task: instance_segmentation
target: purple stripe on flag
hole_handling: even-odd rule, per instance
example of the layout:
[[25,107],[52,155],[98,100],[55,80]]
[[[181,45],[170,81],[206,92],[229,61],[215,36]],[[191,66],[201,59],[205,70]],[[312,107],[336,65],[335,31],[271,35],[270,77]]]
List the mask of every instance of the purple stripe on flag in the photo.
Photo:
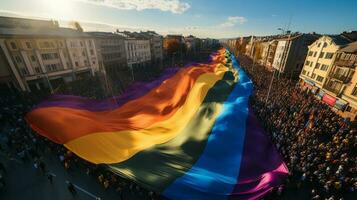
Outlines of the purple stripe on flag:
[[259,199],[268,192],[272,190],[273,188],[281,185],[288,174],[288,169],[274,145],[273,145],[250,108],[248,117],[245,141],[240,171],[236,186],[232,192],[230,199]]
[[50,96],[47,100],[37,105],[35,108],[54,107],[52,106],[59,107],[64,107],[71,108],[80,109],[97,112],[100,111],[104,111],[118,108],[120,106],[131,100],[141,97],[154,88],[158,86],[165,80],[171,77],[177,73],[181,68],[169,68],[164,71],[160,77],[151,82],[137,82],[129,87],[122,95],[116,96],[112,98],[108,98],[103,100],[97,100],[89,99],[85,97],[76,96],[72,95],[54,95]]
[[168,79],[174,75],[180,70],[194,65],[200,65],[207,64],[211,63],[214,56],[219,53],[213,53],[208,58],[207,62],[203,62],[199,63],[195,62],[188,63],[183,67],[179,68],[175,67],[166,69],[162,72],[160,77],[151,82],[137,82],[132,85],[121,95],[110,98],[98,100],[89,99],[89,98],[72,95],[54,95],[50,96],[47,100],[42,102],[32,109],[50,107],[64,107],[78,109],[86,110],[90,111],[95,112],[105,111],[115,109],[121,106],[131,100],[141,97],[154,88],[159,86],[164,80]]

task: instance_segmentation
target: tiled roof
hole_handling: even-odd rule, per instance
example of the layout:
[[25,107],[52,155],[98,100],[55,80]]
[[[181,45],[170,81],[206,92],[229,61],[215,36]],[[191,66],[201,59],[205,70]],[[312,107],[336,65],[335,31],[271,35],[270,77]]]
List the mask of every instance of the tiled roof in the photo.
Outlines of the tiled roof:
[[355,42],[349,43],[348,45],[343,48],[338,51],[340,52],[355,53],[357,53],[357,41]]

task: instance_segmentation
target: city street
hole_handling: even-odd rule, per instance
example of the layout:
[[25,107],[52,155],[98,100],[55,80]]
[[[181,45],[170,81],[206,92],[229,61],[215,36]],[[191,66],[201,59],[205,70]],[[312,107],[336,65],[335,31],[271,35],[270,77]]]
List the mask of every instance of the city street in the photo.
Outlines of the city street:
[[[70,171],[66,171],[57,157],[46,152],[43,157],[47,168],[53,175],[53,183],[51,184],[46,175],[43,174],[40,169],[35,169],[32,162],[28,160],[29,161],[24,162],[16,158],[8,158],[1,151],[0,156],[0,161],[4,164],[7,171],[4,176],[6,184],[5,188],[0,188],[0,199],[5,200],[23,200],[27,199],[36,200],[71,200],[69,199],[86,200],[100,199],[105,200],[116,200],[121,199],[119,191],[118,193],[112,188],[105,190],[103,186],[99,184],[95,178],[86,174],[85,171],[74,166]],[[80,187],[81,189],[76,188],[77,194],[74,198],[69,191],[68,192],[66,181],[70,181],[76,186]],[[128,191],[123,191],[122,197],[125,199],[138,199]],[[4,139],[0,133],[1,141]]]

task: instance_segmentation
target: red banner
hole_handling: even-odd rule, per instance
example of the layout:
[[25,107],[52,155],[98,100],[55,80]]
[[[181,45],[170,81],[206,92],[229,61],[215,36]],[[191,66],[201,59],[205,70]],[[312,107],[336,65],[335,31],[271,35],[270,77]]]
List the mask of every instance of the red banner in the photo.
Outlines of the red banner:
[[336,102],[336,98],[327,94],[326,93],[323,97],[322,101],[323,99],[323,101],[331,106],[334,106]]

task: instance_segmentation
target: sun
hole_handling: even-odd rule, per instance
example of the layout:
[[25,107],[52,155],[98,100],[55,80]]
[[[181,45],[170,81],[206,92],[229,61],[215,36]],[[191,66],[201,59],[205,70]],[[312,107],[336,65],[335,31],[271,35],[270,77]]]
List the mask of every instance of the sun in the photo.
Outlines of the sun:
[[59,19],[70,19],[74,18],[77,11],[74,10],[74,5],[72,0],[41,0],[42,5],[45,6],[45,7],[48,12],[49,17]]

